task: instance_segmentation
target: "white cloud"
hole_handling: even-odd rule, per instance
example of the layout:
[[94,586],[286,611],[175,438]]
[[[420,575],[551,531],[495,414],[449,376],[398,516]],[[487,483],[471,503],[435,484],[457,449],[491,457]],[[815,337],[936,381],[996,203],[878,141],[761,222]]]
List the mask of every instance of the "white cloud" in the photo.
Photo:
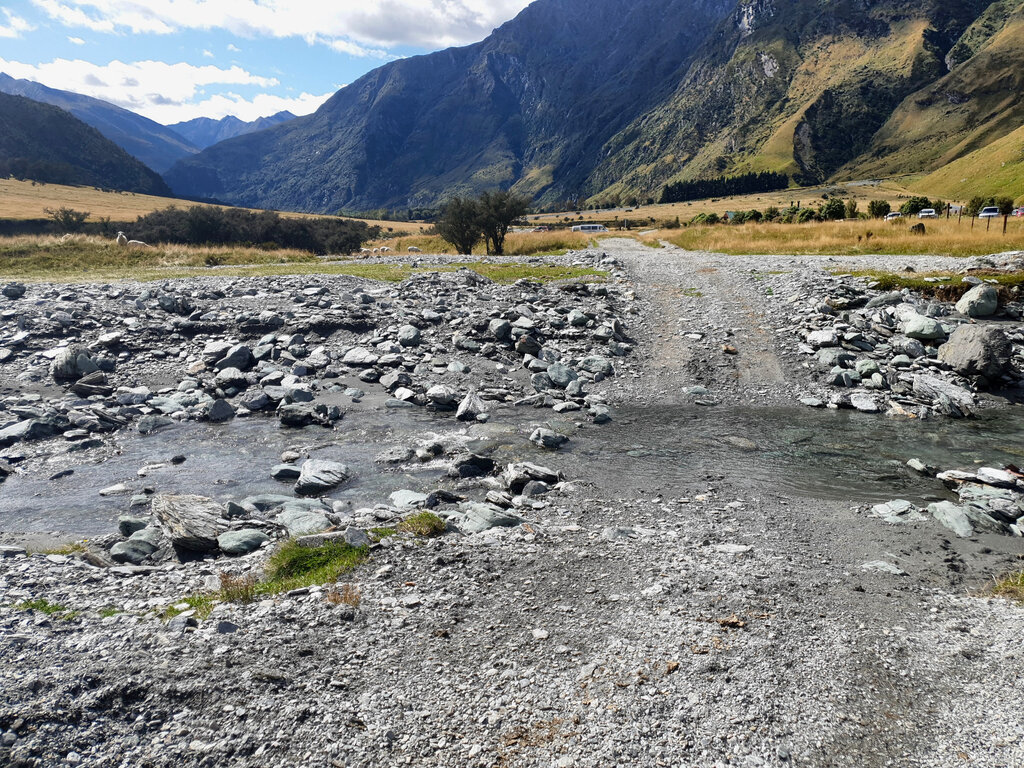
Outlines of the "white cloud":
[[81,46],[85,44],[85,40],[79,37],[74,37],[70,36],[66,39],[72,44]]
[[116,60],[102,66],[81,60],[57,59],[47,63],[32,65],[0,58],[0,70],[13,77],[33,80],[55,88],[73,91],[105,100],[166,124],[203,116],[219,118],[231,113],[246,120],[288,109],[297,114],[312,112],[332,94],[315,95],[306,93],[290,98],[263,93],[247,99],[232,93],[207,96],[207,89],[216,90],[218,86],[246,86],[269,89],[279,85],[278,79],[255,75],[237,66],[222,68],[211,65],[200,66],[184,63],[169,64],[157,61],[122,62]]
[[25,32],[30,31],[35,28],[25,20],[6,9],[2,9],[6,21],[0,24],[0,38],[18,38]]
[[214,56],[213,52],[207,49],[205,49],[201,52],[203,57],[212,59]]
[[528,4],[531,0],[370,0],[335,2],[320,0],[31,0],[53,19],[69,26],[81,26],[98,31],[126,30],[135,33],[165,33],[186,29],[222,29],[244,37],[298,37],[311,43],[323,43],[352,55],[379,56],[380,49],[402,45],[431,48],[465,44],[482,39],[496,26],[509,19]]
[[231,52],[241,52],[241,49],[236,46],[233,44],[228,44],[227,46],[227,50]]

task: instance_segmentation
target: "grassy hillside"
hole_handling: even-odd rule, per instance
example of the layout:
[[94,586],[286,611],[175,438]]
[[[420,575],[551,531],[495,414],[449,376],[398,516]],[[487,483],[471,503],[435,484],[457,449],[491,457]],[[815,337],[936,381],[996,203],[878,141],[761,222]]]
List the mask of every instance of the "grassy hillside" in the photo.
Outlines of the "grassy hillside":
[[[104,191],[93,187],[46,184],[10,179],[0,179],[0,219],[26,220],[48,218],[45,209],[67,207],[77,210],[90,212],[92,221],[105,217],[115,221],[128,221],[171,206],[186,207],[195,204],[180,199],[125,192]],[[392,231],[398,233],[419,233],[428,226],[414,222],[366,221],[370,226],[379,225],[385,232]],[[281,212],[283,217],[304,217],[310,214]]]
[[941,196],[947,199],[968,200],[975,196],[1011,196],[1020,204],[1024,204],[1024,125],[1011,133],[923,177],[911,186],[916,190],[932,190],[932,194]]
[[982,19],[965,32],[947,57],[952,62],[963,58],[948,74],[907,97],[879,130],[867,152],[840,170],[840,177],[859,178],[935,170],[1004,137],[1024,124],[1024,101],[1020,97],[1024,89],[1024,2],[1016,0],[1012,11],[1007,12],[1006,3],[993,4],[1002,12],[983,14]]

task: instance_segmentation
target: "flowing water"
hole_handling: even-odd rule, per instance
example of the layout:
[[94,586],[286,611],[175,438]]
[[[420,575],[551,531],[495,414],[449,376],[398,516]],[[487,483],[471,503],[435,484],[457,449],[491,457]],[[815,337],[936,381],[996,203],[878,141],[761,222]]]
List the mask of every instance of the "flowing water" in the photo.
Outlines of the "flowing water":
[[[445,470],[440,462],[389,469],[372,460],[386,448],[409,445],[431,433],[491,454],[499,461],[532,460],[562,471],[568,479],[591,484],[604,495],[626,497],[658,492],[670,495],[709,481],[735,482],[746,493],[772,493],[864,503],[901,497],[920,502],[946,496],[941,483],[908,470],[904,463],[913,457],[942,469],[1024,462],[1024,407],[1012,407],[972,420],[896,420],[853,412],[788,408],[719,409],[695,407],[619,410],[610,425],[579,424],[567,415],[544,419],[545,412],[507,409],[495,413],[490,424],[465,426],[451,418],[416,409],[351,411],[335,433],[314,426],[301,431],[280,429],[273,419],[239,419],[224,425],[179,424],[145,437],[129,431],[114,438],[115,454],[93,459],[59,453],[41,467],[11,477],[0,486],[0,530],[24,532],[62,531],[88,537],[113,531],[117,516],[127,510],[128,494],[101,498],[98,491],[121,482],[137,493],[147,486],[166,493],[196,493],[228,501],[259,493],[290,493],[290,486],[271,479],[269,473],[285,448],[300,447],[312,456],[346,462],[354,479],[330,496],[358,507],[384,502],[392,491],[405,488],[424,491],[434,488]],[[540,451],[526,439],[534,426],[544,424],[571,436],[570,446],[556,453]],[[178,453],[187,459],[178,466],[168,462]],[[139,477],[142,467],[163,464]],[[55,479],[51,477],[69,468],[74,473]]]

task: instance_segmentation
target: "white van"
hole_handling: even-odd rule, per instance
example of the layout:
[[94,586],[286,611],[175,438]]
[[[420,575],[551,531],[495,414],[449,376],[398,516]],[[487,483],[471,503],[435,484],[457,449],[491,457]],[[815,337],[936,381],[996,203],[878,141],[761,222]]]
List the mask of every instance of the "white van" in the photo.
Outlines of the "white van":
[[582,224],[580,225],[576,225],[571,228],[571,231],[576,232],[607,232],[608,230],[606,226],[599,224]]

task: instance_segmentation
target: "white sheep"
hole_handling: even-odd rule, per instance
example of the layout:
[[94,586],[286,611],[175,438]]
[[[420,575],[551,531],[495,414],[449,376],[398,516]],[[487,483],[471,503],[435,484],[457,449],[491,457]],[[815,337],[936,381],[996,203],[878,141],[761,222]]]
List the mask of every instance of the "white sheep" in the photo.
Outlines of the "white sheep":
[[422,251],[419,247],[413,246],[409,246],[407,250],[411,253],[421,253]]
[[117,245],[123,247],[128,244],[128,240],[126,236],[123,231],[118,231],[116,239]]
[[127,247],[137,249],[149,248],[150,246],[143,241],[135,240],[128,240],[127,243]]
[[383,253],[387,253],[391,252],[392,248],[386,246],[380,248],[380,252]]

